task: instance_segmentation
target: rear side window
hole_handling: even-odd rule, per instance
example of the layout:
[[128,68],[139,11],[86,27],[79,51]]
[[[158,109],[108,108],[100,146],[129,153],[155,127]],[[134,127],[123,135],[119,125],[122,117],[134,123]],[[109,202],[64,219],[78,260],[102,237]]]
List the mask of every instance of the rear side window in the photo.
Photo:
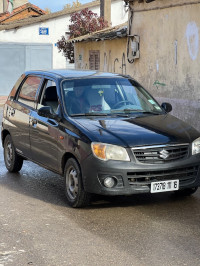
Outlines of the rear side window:
[[39,86],[41,81],[41,77],[35,76],[29,76],[25,81],[22,86],[19,93],[18,97],[18,101],[29,106],[34,108],[36,97],[37,90]]
[[24,80],[25,76],[23,73],[21,76],[17,81],[12,89],[12,91],[10,93],[9,98],[10,100],[14,98],[19,87],[23,80]]

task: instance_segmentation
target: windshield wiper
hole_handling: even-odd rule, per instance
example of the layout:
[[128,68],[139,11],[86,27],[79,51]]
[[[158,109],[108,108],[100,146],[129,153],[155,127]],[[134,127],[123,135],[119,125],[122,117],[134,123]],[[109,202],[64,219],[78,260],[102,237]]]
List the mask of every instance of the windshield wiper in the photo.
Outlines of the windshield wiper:
[[118,110],[111,110],[111,113],[116,113],[120,114],[121,112],[123,115],[123,111],[125,114],[136,113],[149,114],[153,114],[157,115],[162,113],[150,111],[144,111],[140,109],[120,109]]
[[142,112],[142,110],[140,109],[119,109],[117,110],[111,110],[111,113],[124,113],[122,112],[127,113]]
[[151,114],[158,115],[163,114],[161,112],[157,112],[149,111],[142,111],[143,114]]
[[109,114],[105,113],[98,113],[93,112],[89,113],[83,113],[73,114],[69,115],[72,117],[79,116],[106,116]]

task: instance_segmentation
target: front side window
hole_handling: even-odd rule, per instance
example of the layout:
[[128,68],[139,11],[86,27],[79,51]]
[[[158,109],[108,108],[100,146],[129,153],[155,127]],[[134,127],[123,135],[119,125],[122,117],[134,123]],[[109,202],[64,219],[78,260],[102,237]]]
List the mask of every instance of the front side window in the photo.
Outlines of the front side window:
[[25,81],[22,86],[18,95],[18,100],[19,102],[27,105],[34,108],[36,99],[36,94],[41,81],[41,77],[35,76],[29,76]]
[[62,88],[64,103],[66,110],[69,115],[73,115],[80,114],[78,115],[91,114],[104,114],[108,115],[116,113],[116,114],[131,113],[157,113],[155,114],[163,113],[163,111],[159,105],[145,89],[133,80],[124,78],[89,78],[91,79],[84,78],[86,79],[64,80],[62,83]]
[[38,109],[44,106],[49,106],[53,109],[51,110],[56,113],[57,112],[58,104],[58,98],[57,94],[56,83],[52,80],[47,79],[44,84],[41,95],[39,102],[37,106],[37,110]]

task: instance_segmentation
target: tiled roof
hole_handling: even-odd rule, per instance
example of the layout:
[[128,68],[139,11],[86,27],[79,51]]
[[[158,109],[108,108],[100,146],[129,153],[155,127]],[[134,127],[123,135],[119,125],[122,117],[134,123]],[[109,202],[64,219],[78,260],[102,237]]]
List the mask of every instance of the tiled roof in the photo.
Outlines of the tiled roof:
[[63,16],[65,15],[69,15],[73,13],[81,10],[85,8],[89,8],[101,5],[99,0],[97,0],[86,4],[84,4],[78,7],[74,8],[70,8],[64,9],[61,11],[56,12],[48,14],[46,14],[42,16],[29,18],[17,21],[12,22],[2,25],[0,25],[0,31],[3,30],[8,30],[17,28],[38,23]]
[[107,40],[111,40],[117,38],[127,37],[127,22],[120,25],[114,26],[116,27],[111,27],[103,29],[104,30],[97,31],[93,33],[81,36],[73,39],[69,39],[68,42],[69,44],[70,42],[72,43],[88,41],[96,41]]
[[27,9],[31,9],[35,11],[37,11],[35,12],[39,14],[37,15],[42,15],[46,14],[46,12],[37,6],[30,3],[26,3],[28,4],[25,4],[14,9],[13,9],[12,13],[6,12],[0,14],[0,23],[1,23],[9,18],[10,18],[23,11]]

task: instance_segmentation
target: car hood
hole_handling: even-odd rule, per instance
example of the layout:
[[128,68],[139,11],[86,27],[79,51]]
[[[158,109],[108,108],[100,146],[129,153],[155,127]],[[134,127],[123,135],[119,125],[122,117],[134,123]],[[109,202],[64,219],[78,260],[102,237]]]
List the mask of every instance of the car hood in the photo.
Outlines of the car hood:
[[182,143],[190,143],[194,140],[200,136],[200,133],[186,123],[168,114],[164,115],[155,115],[139,117],[123,118],[106,118],[102,119],[97,117],[80,118],[76,119],[76,121],[82,129],[81,130],[89,137],[91,141],[96,142],[108,143],[127,147],[131,147],[145,145],[173,144]]

